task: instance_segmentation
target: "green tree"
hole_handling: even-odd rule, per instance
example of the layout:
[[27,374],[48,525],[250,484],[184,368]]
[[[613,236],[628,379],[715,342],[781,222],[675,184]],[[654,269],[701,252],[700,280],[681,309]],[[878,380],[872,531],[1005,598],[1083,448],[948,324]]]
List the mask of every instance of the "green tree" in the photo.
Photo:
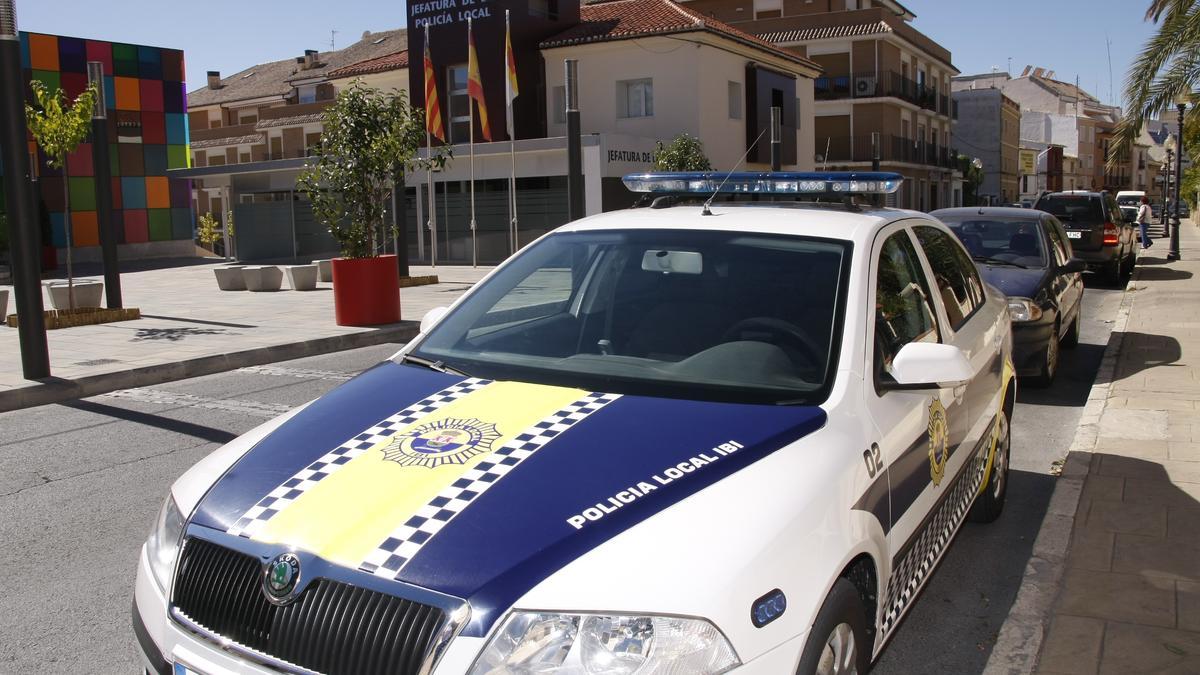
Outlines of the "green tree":
[[662,141],[658,141],[654,156],[654,171],[712,171],[712,166],[704,151],[703,143],[697,138],[684,133],[675,137],[668,145],[664,145]]
[[[1145,44],[1126,75],[1124,94],[1126,114],[1117,127],[1113,147],[1108,159],[1109,168],[1114,170],[1121,161],[1122,153],[1132,148],[1140,134],[1145,121],[1172,110],[1181,97],[1194,101],[1193,92],[1200,83],[1200,0],[1151,0],[1145,18],[1157,24],[1157,29]],[[1200,123],[1200,112],[1193,104],[1186,121],[1193,125]]]
[[[64,91],[56,89],[52,94],[40,80],[34,80],[30,83],[37,105],[26,104],[26,121],[28,129],[46,157],[48,166],[63,169],[64,213],[64,225],[66,240],[69,308],[74,311],[72,249],[72,227],[70,213],[69,181],[66,168],[66,158],[88,136],[97,95],[95,87],[91,84],[68,105]],[[107,189],[107,185],[99,189]]]
[[963,206],[973,206],[978,204],[978,192],[984,178],[982,165],[976,157],[975,159],[959,154],[957,160],[959,169],[963,176]]
[[[393,190],[403,189],[403,174],[405,170],[429,167],[430,161],[418,159],[417,152],[425,138],[423,113],[409,105],[406,92],[399,90],[383,93],[356,80],[337,95],[335,103],[326,110],[323,117],[323,130],[315,164],[299,176],[298,187],[311,201],[314,215],[339,243],[342,256],[348,258],[375,257],[377,250],[377,238],[383,229],[386,205],[389,201]],[[446,158],[438,155],[432,163],[440,166]]]

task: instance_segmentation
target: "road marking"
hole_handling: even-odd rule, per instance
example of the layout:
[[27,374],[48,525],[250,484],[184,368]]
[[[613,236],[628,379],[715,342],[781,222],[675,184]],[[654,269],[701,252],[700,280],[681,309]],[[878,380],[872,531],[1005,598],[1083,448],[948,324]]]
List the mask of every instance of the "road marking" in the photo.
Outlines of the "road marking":
[[264,375],[305,379],[313,379],[333,381],[348,381],[354,376],[343,372],[300,369],[282,367],[278,366],[264,365],[240,368],[235,372],[246,374]]
[[269,419],[290,411],[294,406],[271,404],[252,401],[229,399],[217,399],[146,388],[113,391],[99,396],[96,398],[113,398],[144,403],[188,407],[232,412],[254,417]]

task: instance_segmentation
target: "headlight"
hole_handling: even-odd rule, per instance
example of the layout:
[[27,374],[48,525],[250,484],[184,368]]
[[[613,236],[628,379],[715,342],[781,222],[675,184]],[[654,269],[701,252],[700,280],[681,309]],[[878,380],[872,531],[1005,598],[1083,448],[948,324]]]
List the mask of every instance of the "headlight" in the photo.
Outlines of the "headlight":
[[649,675],[672,673],[723,673],[740,664],[732,646],[714,625],[703,619],[669,617],[513,612],[505,621],[474,664],[470,675],[531,675],[535,673],[553,673],[557,675]]
[[1008,300],[1008,308],[1010,319],[1014,322],[1028,322],[1035,321],[1041,318],[1042,314],[1042,309],[1029,298],[1011,297]]
[[184,520],[172,495],[168,495],[147,542],[147,550],[151,569],[154,577],[160,588],[165,592],[169,586],[178,554],[184,526]]

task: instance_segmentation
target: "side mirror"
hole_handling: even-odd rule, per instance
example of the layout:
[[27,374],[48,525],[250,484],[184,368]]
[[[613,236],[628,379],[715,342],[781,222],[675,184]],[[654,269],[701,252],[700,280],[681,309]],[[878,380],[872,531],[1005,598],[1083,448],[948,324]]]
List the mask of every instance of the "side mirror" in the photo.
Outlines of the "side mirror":
[[1078,258],[1073,257],[1058,268],[1058,274],[1063,275],[1068,274],[1081,273],[1086,270],[1086,262]]
[[975,373],[965,354],[957,347],[945,344],[913,342],[903,346],[894,358],[889,373],[902,388],[935,388],[943,386],[956,386],[966,382],[973,378]]
[[443,306],[439,306],[432,309],[427,312],[422,319],[420,325],[420,333],[427,334],[431,329],[447,312],[448,308]]

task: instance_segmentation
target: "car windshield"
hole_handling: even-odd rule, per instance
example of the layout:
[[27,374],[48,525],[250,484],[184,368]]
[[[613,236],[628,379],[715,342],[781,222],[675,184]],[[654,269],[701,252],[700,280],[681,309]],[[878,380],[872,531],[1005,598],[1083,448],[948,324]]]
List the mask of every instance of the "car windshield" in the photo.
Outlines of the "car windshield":
[[1132,206],[1137,207],[1140,203],[1141,199],[1141,195],[1124,195],[1116,198],[1118,205],[1123,207],[1128,206]]
[[1046,197],[1037,202],[1036,208],[1054,215],[1068,228],[1079,226],[1089,226],[1104,223],[1104,216],[1100,198],[1092,195],[1064,195],[1060,194]]
[[962,217],[947,216],[941,218],[951,229],[973,256],[979,261],[1008,262],[1027,267],[1045,268],[1048,263],[1043,240],[1039,233],[1039,226],[1036,220],[1021,218],[984,217],[980,216]]
[[616,393],[637,393],[663,397],[764,403],[819,403],[828,394],[840,340],[838,336],[850,250],[847,242],[788,236],[704,231],[626,230],[554,233],[524,251],[474,291],[435,327],[412,355],[476,377],[543,383]]

